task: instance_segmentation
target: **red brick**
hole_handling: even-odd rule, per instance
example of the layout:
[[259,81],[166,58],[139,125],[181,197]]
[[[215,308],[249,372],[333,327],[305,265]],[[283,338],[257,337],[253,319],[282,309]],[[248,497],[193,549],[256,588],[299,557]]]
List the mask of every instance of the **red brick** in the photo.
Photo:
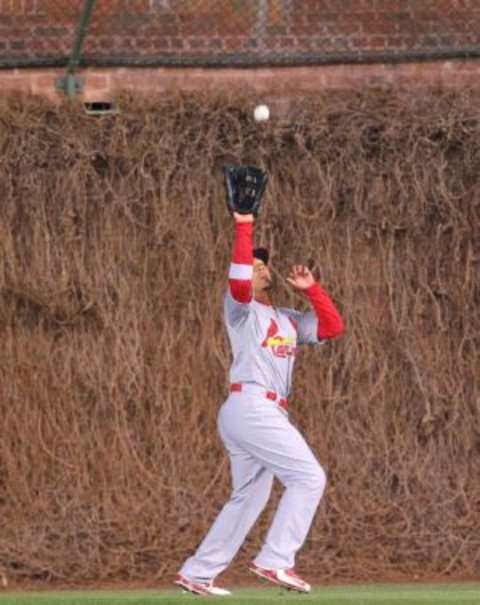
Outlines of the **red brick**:
[[372,50],[382,49],[386,47],[386,38],[382,36],[371,36],[369,40],[369,48],[374,49]]
[[102,75],[90,73],[88,73],[84,76],[85,78],[85,85],[90,89],[97,90],[101,89],[103,90],[108,88],[110,84],[110,76],[106,75]]
[[21,91],[27,92],[31,90],[31,81],[20,76],[16,77],[5,75],[0,73],[0,88],[3,92],[16,90]]
[[176,49],[180,49],[184,48],[184,41],[183,39],[179,37],[174,37],[176,38],[172,38],[170,42],[171,48]]
[[400,37],[390,36],[388,36],[386,40],[386,45],[388,49],[401,49],[405,47],[404,39]]
[[64,74],[57,73],[48,73],[42,72],[41,75],[33,75],[31,78],[31,89],[33,93],[48,96],[54,96],[59,93],[56,88],[56,80]]
[[242,38],[234,37],[230,37],[232,38],[226,38],[225,41],[225,50],[228,52],[241,49],[243,41]]
[[170,44],[170,42],[168,38],[164,37],[160,38],[152,38],[152,43],[154,48],[157,49],[164,49],[169,48]]
[[351,38],[353,48],[364,49],[366,49],[369,45],[369,41],[367,37],[363,36],[361,37],[355,37]]
[[37,9],[37,0],[24,0],[24,12],[27,14],[34,13]]
[[344,22],[338,23],[337,28],[338,33],[345,35],[351,35],[356,34],[361,32],[363,28],[361,23],[352,21],[346,21]]
[[375,20],[361,19],[361,29],[364,33],[369,34],[388,34],[395,33],[400,29],[397,22],[374,19]]

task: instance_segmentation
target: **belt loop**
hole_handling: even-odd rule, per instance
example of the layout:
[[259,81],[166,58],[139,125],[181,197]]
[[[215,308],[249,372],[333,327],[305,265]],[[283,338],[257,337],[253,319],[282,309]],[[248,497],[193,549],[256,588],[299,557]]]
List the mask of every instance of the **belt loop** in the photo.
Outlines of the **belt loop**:
[[[276,392],[272,391],[265,391],[264,393],[266,398],[277,403],[280,408],[286,411],[288,407],[288,398],[280,398]],[[242,392],[243,388],[242,383],[232,383],[230,386],[230,392]]]

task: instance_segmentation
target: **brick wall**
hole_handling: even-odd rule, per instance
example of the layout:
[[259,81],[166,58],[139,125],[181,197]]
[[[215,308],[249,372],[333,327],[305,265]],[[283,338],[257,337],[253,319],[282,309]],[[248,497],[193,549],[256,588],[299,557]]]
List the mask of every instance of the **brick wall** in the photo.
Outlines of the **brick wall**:
[[[436,61],[430,62],[400,64],[334,65],[307,67],[258,68],[233,68],[151,67],[87,68],[80,71],[84,86],[80,99],[86,102],[99,101],[113,101],[119,90],[134,90],[142,93],[167,91],[173,89],[191,90],[226,89],[230,91],[251,89],[272,107],[274,116],[279,116],[287,107],[290,98],[307,93],[329,89],[361,88],[370,86],[407,88],[436,87],[447,88],[480,86],[480,61]],[[47,96],[54,100],[61,100],[62,96],[56,89],[56,80],[65,73],[60,69],[45,68],[23,69],[0,70],[0,88],[3,92],[17,90]]]
[[[326,61],[340,54],[351,55],[357,59],[374,54],[389,53],[394,56],[404,52],[433,54],[440,51],[454,52],[467,49],[480,52],[480,0],[191,0],[187,2],[175,0],[97,0],[89,33],[85,43],[86,61],[117,63],[127,60],[158,62],[223,62],[227,63]],[[11,66],[29,64],[48,64],[65,58],[72,46],[75,28],[85,0],[0,0],[0,64]]]
[[[446,86],[469,85],[479,80],[480,60],[467,60],[461,56],[480,57],[480,0],[189,0],[97,0],[86,40],[82,75],[86,83],[82,96],[85,100],[111,100],[121,87],[138,90],[195,89],[223,86],[253,87],[264,98],[272,90],[304,92],[319,89],[373,85],[435,85]],[[74,39],[75,28],[82,11],[84,0],[0,0],[0,86],[2,90],[22,90],[60,98],[54,83],[63,73]],[[223,65],[222,69],[200,68],[211,64]],[[285,63],[298,66],[272,69]]]

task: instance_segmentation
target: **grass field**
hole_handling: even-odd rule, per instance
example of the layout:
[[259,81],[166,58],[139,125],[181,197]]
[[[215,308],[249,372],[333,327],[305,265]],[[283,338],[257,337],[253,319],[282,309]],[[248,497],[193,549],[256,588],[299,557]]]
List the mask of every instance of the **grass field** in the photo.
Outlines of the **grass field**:
[[[211,597],[206,600],[220,604],[242,605],[277,602],[281,605],[299,604],[305,602],[322,605],[445,605],[453,604],[470,605],[480,605],[480,584],[469,584],[421,585],[384,585],[323,587],[314,589],[310,595],[296,594],[273,588],[238,588],[231,597]],[[176,590],[157,591],[125,591],[111,592],[105,591],[61,592],[0,593],[0,605],[152,605],[157,603],[161,605],[186,605],[206,598],[181,593]]]

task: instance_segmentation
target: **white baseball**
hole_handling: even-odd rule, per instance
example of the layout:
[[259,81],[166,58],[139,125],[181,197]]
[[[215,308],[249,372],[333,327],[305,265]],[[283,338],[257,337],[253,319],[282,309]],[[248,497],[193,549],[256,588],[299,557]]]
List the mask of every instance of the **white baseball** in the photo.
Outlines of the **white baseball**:
[[257,105],[254,110],[254,119],[258,122],[266,121],[268,120],[270,115],[270,111],[268,106],[264,104],[260,104],[262,105]]

